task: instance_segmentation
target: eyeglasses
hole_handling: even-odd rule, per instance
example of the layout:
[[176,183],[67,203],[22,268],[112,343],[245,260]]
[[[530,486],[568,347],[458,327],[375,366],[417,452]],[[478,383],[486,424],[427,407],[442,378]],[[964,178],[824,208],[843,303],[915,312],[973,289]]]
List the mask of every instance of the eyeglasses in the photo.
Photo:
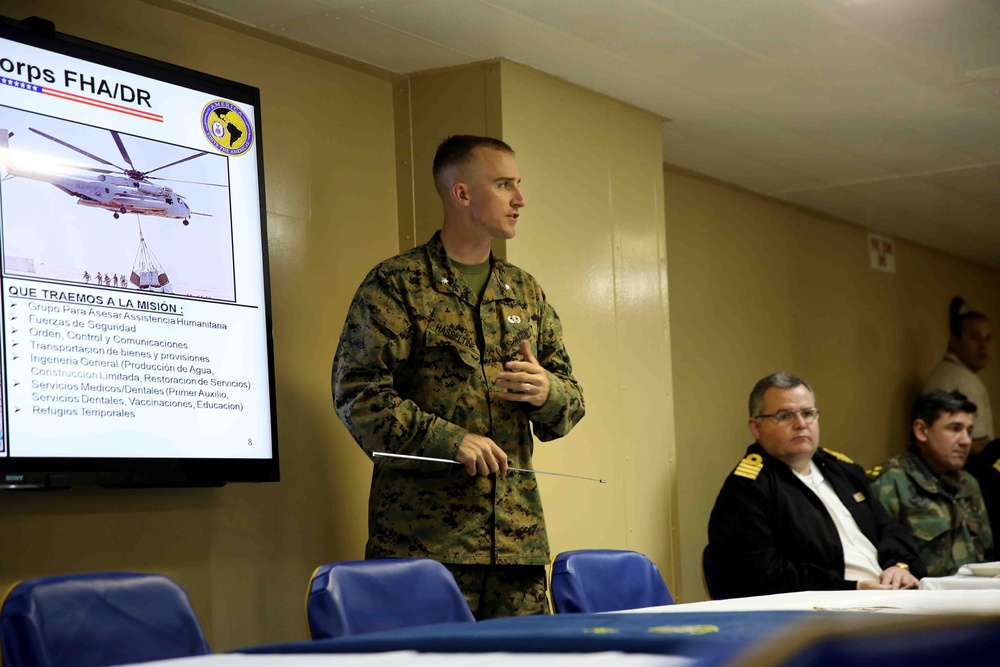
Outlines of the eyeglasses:
[[805,423],[809,424],[814,422],[818,417],[820,413],[818,409],[814,408],[807,408],[800,410],[783,410],[773,414],[765,414],[757,415],[754,419],[768,418],[780,425],[787,425],[793,423],[799,415]]

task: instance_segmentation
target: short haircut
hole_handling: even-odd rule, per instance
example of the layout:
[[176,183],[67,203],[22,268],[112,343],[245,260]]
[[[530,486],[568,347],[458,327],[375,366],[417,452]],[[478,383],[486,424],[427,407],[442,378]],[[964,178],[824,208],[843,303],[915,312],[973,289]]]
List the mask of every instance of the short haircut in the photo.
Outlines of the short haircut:
[[764,409],[766,391],[771,388],[792,389],[801,386],[806,387],[815,398],[815,394],[810,385],[803,379],[789,373],[777,372],[764,377],[756,383],[749,397],[749,414],[751,418],[758,416]]
[[943,390],[932,390],[920,396],[912,408],[910,421],[911,425],[919,419],[929,426],[945,415],[950,415],[961,412],[975,415],[978,407],[963,394],[957,391],[947,392]]
[[438,147],[434,156],[432,174],[438,191],[444,191],[443,183],[439,180],[444,171],[452,167],[462,165],[468,162],[474,150],[478,148],[488,148],[514,155],[513,149],[503,141],[490,137],[471,135],[452,135],[445,139]]
[[981,312],[969,310],[966,306],[964,301],[960,296],[955,296],[951,301],[949,307],[949,326],[951,335],[955,337],[961,337],[963,332],[964,323],[969,320],[978,319],[988,320],[987,316]]

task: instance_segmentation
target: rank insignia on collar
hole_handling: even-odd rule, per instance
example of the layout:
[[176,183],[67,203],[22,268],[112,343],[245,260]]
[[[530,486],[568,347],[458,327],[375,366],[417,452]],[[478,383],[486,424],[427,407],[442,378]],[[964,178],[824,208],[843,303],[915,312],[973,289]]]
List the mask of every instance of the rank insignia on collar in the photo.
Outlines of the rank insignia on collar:
[[860,503],[865,501],[865,495],[861,492],[857,492],[852,496],[856,503]]
[[999,472],[1000,472],[1000,459],[999,459],[991,466]]
[[743,458],[732,474],[752,480],[756,480],[763,466],[763,459],[759,454],[753,453]]

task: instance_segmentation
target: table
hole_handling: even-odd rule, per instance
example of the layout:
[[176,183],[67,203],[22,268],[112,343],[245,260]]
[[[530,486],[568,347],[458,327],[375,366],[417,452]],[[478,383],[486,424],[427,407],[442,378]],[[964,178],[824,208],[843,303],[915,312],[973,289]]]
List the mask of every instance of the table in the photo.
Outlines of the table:
[[[450,623],[399,629],[363,635],[247,648],[240,651],[252,654],[355,653],[399,651],[418,651],[432,654],[495,652],[517,653],[519,663],[521,654],[583,654],[609,651],[723,661],[744,651],[757,642],[779,632],[804,615],[819,617],[817,612],[793,610],[756,612],[609,614],[569,614],[550,616],[526,616],[488,620],[476,623]],[[844,612],[829,612],[840,616]]]
[[[786,658],[795,652],[833,645],[839,651],[859,651],[850,662],[829,663],[885,667],[875,658],[912,649],[916,641],[924,640],[920,655],[928,659],[918,665],[942,665],[942,651],[951,653],[958,631],[974,632],[962,647],[975,651],[963,665],[990,664],[975,657],[985,654],[995,658],[995,638],[1000,632],[1000,590],[818,591],[682,604],[603,614],[575,614],[498,619],[476,623],[452,623],[402,629],[345,638],[252,647],[233,653],[155,663],[156,667],[394,667],[402,665],[460,667],[471,664],[500,667],[576,667],[715,667],[737,661],[749,667],[779,663],[776,649]],[[882,628],[909,626],[910,634],[903,640],[890,632],[887,639],[876,634]],[[873,634],[867,640],[859,635],[870,629]]]
[[613,614],[648,613],[671,614],[677,613],[708,612],[803,611],[836,611],[908,614],[1000,614],[1000,589],[987,590],[914,590],[892,591],[809,591],[681,604],[620,611]]
[[282,654],[252,655],[238,653],[203,656],[146,663],[136,667],[422,667],[467,667],[474,664],[478,667],[510,667],[516,662],[517,667],[693,667],[698,660],[684,657],[604,652],[587,654],[463,653],[421,653],[414,651],[394,651],[382,653],[344,654]]
[[920,590],[966,590],[989,589],[1000,589],[1000,577],[975,576],[969,568],[962,566],[955,575],[946,577],[926,578],[920,580]]

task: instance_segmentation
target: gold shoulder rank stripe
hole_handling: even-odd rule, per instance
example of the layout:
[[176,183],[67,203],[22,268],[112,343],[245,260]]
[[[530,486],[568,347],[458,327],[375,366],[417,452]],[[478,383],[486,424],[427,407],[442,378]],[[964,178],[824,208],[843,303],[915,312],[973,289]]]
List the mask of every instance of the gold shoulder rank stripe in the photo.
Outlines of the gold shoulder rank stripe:
[[865,495],[861,492],[855,492],[857,493],[853,494],[853,498],[857,504],[865,501]]
[[853,460],[844,454],[836,451],[825,448],[823,448],[823,451],[837,459],[843,462],[852,464],[855,462]]
[[743,458],[732,474],[752,480],[756,479],[763,467],[763,458],[758,454],[750,454]]
[[1000,472],[1000,459],[999,459],[993,464],[993,468]]
[[883,472],[883,466],[877,465],[871,469],[866,471],[866,476],[872,481],[876,480]]

